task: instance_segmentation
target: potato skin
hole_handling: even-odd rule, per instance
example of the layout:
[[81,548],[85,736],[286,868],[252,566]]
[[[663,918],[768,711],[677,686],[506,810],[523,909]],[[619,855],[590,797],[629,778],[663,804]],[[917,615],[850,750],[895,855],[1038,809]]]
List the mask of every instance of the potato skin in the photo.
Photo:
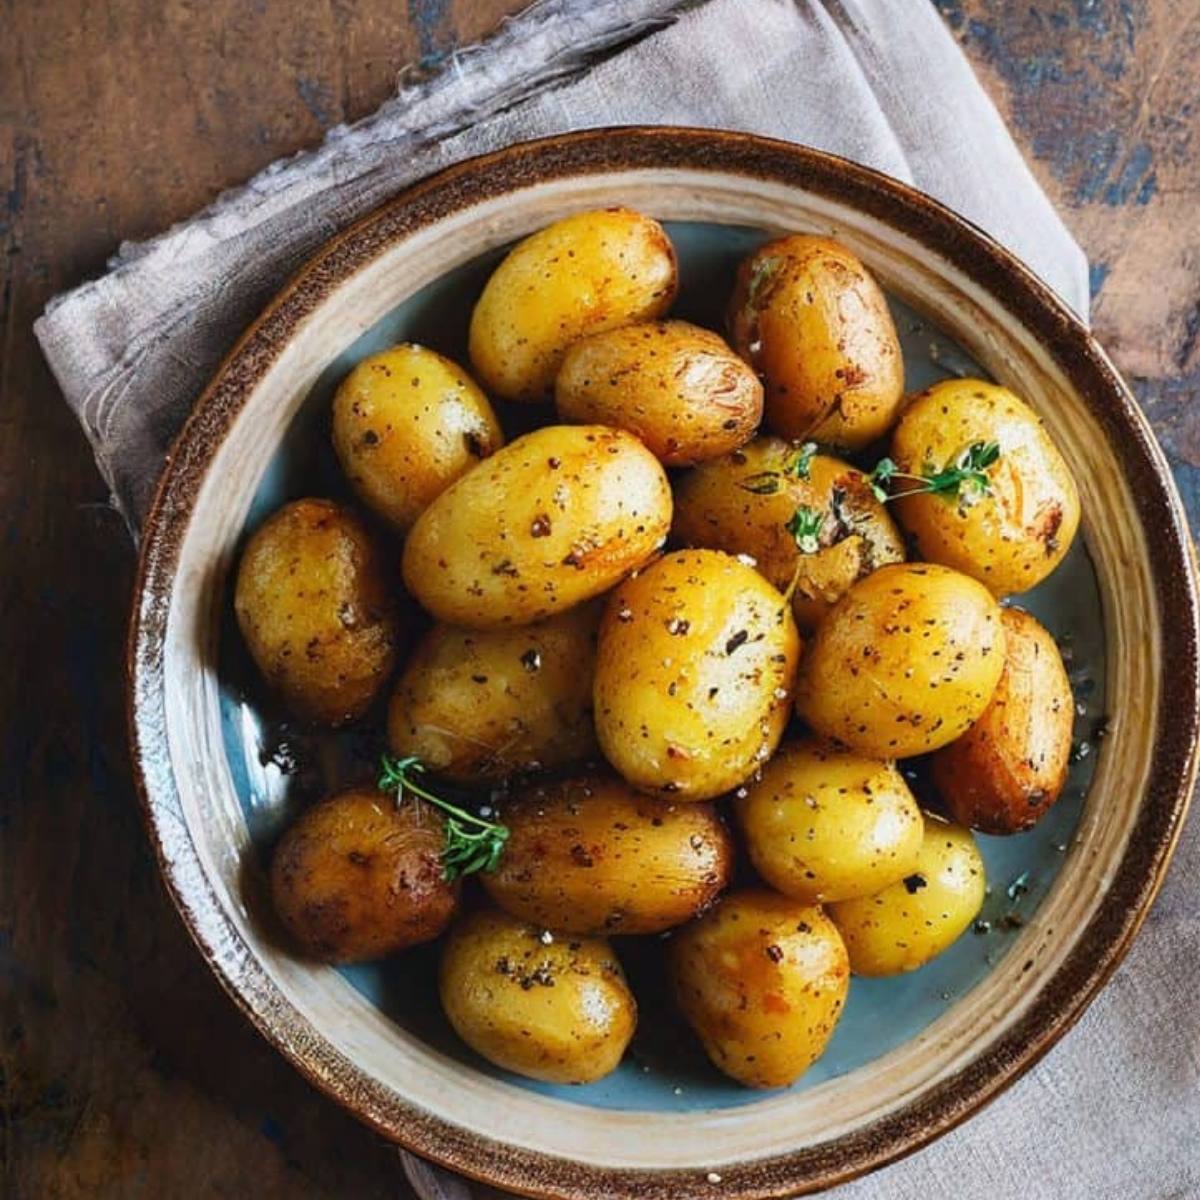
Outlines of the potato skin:
[[730,556],[709,549],[671,553],[622,583],[610,597],[601,625],[594,690],[597,735],[606,758],[633,786],[681,800],[709,800],[743,782],[775,749],[788,719],[788,704],[801,645],[787,602],[759,573]]
[[764,379],[766,423],[785,438],[811,437],[824,444],[857,449],[883,435],[893,422],[903,394],[903,365],[899,341],[884,295],[866,268],[848,248],[827,237],[792,235],[764,244],[741,263],[728,313],[733,345],[759,372]]
[[403,532],[409,529],[421,511],[454,480],[504,444],[503,432],[485,395],[455,363],[427,348],[404,343],[363,360],[346,377],[333,397],[332,438],[336,454],[352,486],[363,502]]
[[670,941],[670,961],[678,1004],[714,1065],[743,1085],[760,1088],[784,1087],[798,1079],[823,1051],[844,1008],[850,974],[846,951],[836,928],[821,909],[760,888],[730,893],[701,919],[675,934]]
[[495,910],[478,910],[453,927],[441,958],[439,986],[442,1005],[452,1026],[466,1043],[494,1064],[530,1078],[558,1083],[584,1083],[596,1081],[616,1068],[634,1031],[638,1007],[611,946],[603,939],[554,937],[546,943],[540,929]]
[[1071,471],[1036,414],[1007,389],[972,378],[943,381],[912,399],[893,433],[892,456],[901,471],[920,474],[928,463],[939,469],[952,462],[975,442],[997,441],[1001,456],[987,470],[992,494],[965,493],[967,502],[942,494],[909,494],[893,502],[898,521],[913,536],[920,556],[970,574],[999,596],[1026,591],[1048,576],[1061,562],[1076,535],[1080,518],[1080,500]]
[[457,907],[458,889],[442,878],[443,823],[429,806],[401,803],[371,787],[341,792],[306,810],[281,838],[272,858],[270,881],[274,907],[294,940],[309,954],[326,962],[349,963],[381,958],[438,936],[450,921]]
[[234,605],[239,626],[255,665],[294,713],[306,720],[337,725],[363,715],[386,680],[395,662],[398,636],[397,616],[381,570],[380,557],[365,526],[350,510],[325,499],[304,499],[290,503],[271,516],[249,539],[240,561],[235,588]]
[[516,402],[550,400],[554,381],[568,346],[587,335],[665,314],[675,297],[678,284],[675,251],[662,226],[652,219],[621,207],[573,214],[550,225],[519,242],[491,275],[472,313],[469,332],[469,356],[479,378],[491,393]]
[[502,818],[511,833],[497,870],[479,877],[496,905],[522,920],[568,934],[651,934],[679,925],[709,906],[729,880],[733,862],[732,838],[710,804],[675,804],[639,793],[622,780],[606,775],[588,775],[528,789],[502,806]]
[[1074,711],[1070,683],[1054,638],[1032,616],[1016,608],[1002,609],[1006,648],[1003,674],[986,710],[964,735],[940,751],[932,759],[932,778],[953,819],[965,825],[989,834],[1010,834],[1032,827],[1060,796],[1068,775]]
[[[802,632],[811,632],[850,585],[879,566],[905,560],[904,541],[883,505],[875,498],[863,474],[841,459],[818,453],[810,459],[807,479],[797,476],[794,469],[801,447],[774,437],[759,437],[727,456],[697,466],[676,481],[672,540],[686,546],[711,548],[753,557],[760,572],[776,587],[784,592],[796,575],[792,611]],[[802,505],[823,515],[820,550],[802,554],[786,525]]]
[[595,758],[599,752],[592,719],[592,693],[597,634],[603,601],[594,601],[531,626],[476,631],[437,623],[423,636],[399,677],[388,708],[388,740],[396,756],[417,756],[428,769],[462,784],[495,782],[530,769],[553,770]]
[[634,432],[665,465],[680,466],[711,459],[734,450],[751,438],[762,416],[763,388],[753,370],[716,334],[678,319],[625,326],[593,335],[573,344],[566,352],[555,385],[557,411],[564,420],[611,425]]
[[425,608],[442,621],[474,628],[528,624],[568,609],[611,588],[627,572],[645,563],[664,542],[670,525],[672,500],[665,472],[653,455],[630,433],[601,426],[547,426],[517,439],[447,489],[421,514],[404,545],[403,574],[410,591]]
[[948,948],[975,921],[984,900],[986,884],[985,868],[971,832],[934,814],[926,813],[924,838],[913,873],[875,895],[830,904],[828,912],[845,941],[853,973],[865,976],[888,976],[917,969]]
[[907,876],[915,867],[922,841],[923,823],[918,804],[894,763],[841,751],[814,738],[785,744],[735,801],[735,810],[751,862],[764,880],[778,891],[808,904],[871,895]]
[[874,758],[901,758],[929,752],[954,741],[982,714],[998,684],[1004,661],[1004,632],[998,603],[980,583],[945,567],[927,563],[886,565],[853,585],[819,626],[804,661],[796,689],[796,712],[819,734]]

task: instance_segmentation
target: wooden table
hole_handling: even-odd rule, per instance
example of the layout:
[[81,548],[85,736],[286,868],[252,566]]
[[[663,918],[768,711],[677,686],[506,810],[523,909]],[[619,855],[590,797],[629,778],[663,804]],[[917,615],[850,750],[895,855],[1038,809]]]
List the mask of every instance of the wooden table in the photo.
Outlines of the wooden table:
[[[390,93],[400,66],[480,37],[523,0],[338,0],[301,6],[225,0],[8,0],[0,17],[0,280],[0,1126],[0,1194],[15,1200],[84,1197],[406,1197],[395,1152],[312,1091],[236,1014],[192,948],[158,882],[131,788],[122,719],[122,642],[133,552],[29,330],[49,296],[99,272],[118,240],[152,235],[276,158],[315,143],[329,125],[368,113]],[[1091,256],[1096,329],[1138,391],[1167,448],[1194,521],[1200,509],[1200,209],[1200,6],[1193,0],[935,0],[1048,189]]]

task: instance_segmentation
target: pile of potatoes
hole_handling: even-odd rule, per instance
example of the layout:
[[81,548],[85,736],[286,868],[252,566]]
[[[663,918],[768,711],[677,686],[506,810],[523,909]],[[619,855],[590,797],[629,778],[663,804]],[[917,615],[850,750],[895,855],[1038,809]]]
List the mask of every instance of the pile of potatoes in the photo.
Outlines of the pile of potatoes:
[[[444,868],[448,820],[436,804],[357,785],[311,806],[275,847],[270,878],[276,910],[299,950],[333,963],[380,957],[443,935],[439,988],[446,1015],[463,1040],[497,1065],[541,1080],[587,1083],[615,1069],[635,1029],[637,1006],[611,938],[658,937],[680,1009],[717,1068],[750,1087],[791,1084],[821,1054],[845,1004],[851,974],[882,976],[917,969],[955,941],[978,915],[986,883],[972,829],[1002,834],[1029,828],[1059,796],[1067,771],[1074,703],[1054,639],[1027,613],[998,601],[1042,581],[1064,557],[1079,525],[1079,495],[1064,460],[1033,411],[1008,390],[976,379],[950,379],[906,398],[899,339],[880,288],[851,250],[825,237],[795,234],[766,243],[740,265],[729,306],[728,337],[667,316],[678,290],[675,254],[665,230],[651,218],[618,208],[569,216],[517,244],[486,282],[469,322],[470,371],[422,346],[400,345],[358,364],[339,387],[332,409],[332,446],[367,515],[326,499],[299,499],[277,512],[249,538],[236,579],[235,612],[254,663],[294,715],[327,726],[359,720],[387,692],[387,749],[422,765],[424,785],[503,823],[508,836],[493,868],[456,881]],[[494,403],[541,406],[541,425],[507,443]],[[927,484],[984,446],[986,465],[954,488]],[[927,755],[929,792],[918,799],[900,762]],[[389,561],[377,534],[385,526],[403,539],[401,562]],[[887,477],[869,465],[886,452]]]

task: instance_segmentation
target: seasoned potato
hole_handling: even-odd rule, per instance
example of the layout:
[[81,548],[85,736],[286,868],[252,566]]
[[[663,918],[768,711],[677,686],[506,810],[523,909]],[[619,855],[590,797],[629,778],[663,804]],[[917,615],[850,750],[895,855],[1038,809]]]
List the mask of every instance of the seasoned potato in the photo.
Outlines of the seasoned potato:
[[364,525],[350,510],[325,499],[304,499],[288,504],[266,521],[249,540],[240,560],[233,602],[241,631],[256,666],[299,717],[336,725],[360,716],[369,706],[394,666],[398,631],[396,614],[382,574],[378,554]]
[[762,416],[763,388],[753,370],[716,334],[681,320],[634,324],[596,334],[574,344],[566,354],[556,380],[556,405],[563,420],[613,425],[636,434],[663,463],[672,466],[687,465],[719,456],[739,447],[752,436]]
[[604,756],[634,786],[688,800],[710,799],[738,785],[775,751],[788,717],[788,703],[801,645],[787,602],[758,572],[726,554],[704,549],[670,554],[623,583],[610,597],[601,626],[595,681],[595,721]]
[[1073,724],[1073,698],[1067,674],[1054,639],[1031,615],[1011,607],[1001,611],[1005,635],[1004,670],[988,708],[963,736],[932,757],[933,779],[953,818],[965,825],[991,834],[1008,834],[1032,827],[1057,799],[1067,779]]
[[737,799],[736,812],[750,859],[762,878],[778,891],[809,904],[872,895],[913,871],[922,842],[923,824],[919,806],[894,763],[837,750],[812,738],[784,745]]
[[846,950],[837,930],[819,907],[810,906],[762,888],[730,893],[703,918],[671,937],[670,960],[678,1003],[715,1066],[745,1086],[764,1088],[783,1087],[795,1081],[822,1053],[842,1012],[848,990],[849,972]]
[[285,833],[274,851],[270,877],[273,904],[289,932],[308,953],[324,961],[346,963],[381,958],[438,936],[451,920],[457,905],[457,888],[444,880],[441,856],[445,835],[442,821],[427,805],[403,804],[370,787],[339,793],[308,809]]
[[903,365],[898,337],[882,291],[861,262],[843,245],[824,237],[793,235],[765,244],[741,263],[730,307],[729,320],[734,347],[755,366],[765,381],[766,424],[782,436],[795,439],[809,437],[829,445],[859,448],[883,435],[893,422],[903,394]]
[[[961,487],[956,495],[934,493],[906,494],[894,502],[898,520],[914,538],[920,557],[950,566],[981,581],[997,596],[1026,591],[1050,574],[1063,559],[1077,532],[1080,516],[1079,494],[1069,468],[1035,413],[1007,389],[973,379],[952,379],[936,384],[909,403],[893,435],[892,456],[900,471],[916,474],[955,465],[975,444],[998,443],[999,455],[987,469],[988,493],[971,486]],[[900,492],[918,485],[902,480]]]
[[853,585],[819,626],[806,655],[796,689],[797,713],[817,732],[863,754],[881,758],[906,757],[938,749],[959,737],[987,708],[1004,666],[1004,633],[999,606],[989,592],[973,579],[939,565],[923,563],[884,566]]
[[[904,542],[883,505],[874,496],[863,474],[838,458],[813,453],[774,437],[759,437],[728,456],[700,465],[676,481],[673,538],[682,545],[711,548],[751,556],[762,574],[782,592],[795,580],[792,611],[801,630],[810,632],[850,585],[883,564],[905,560]],[[800,509],[807,509],[820,521],[816,548],[802,551],[788,525]]]
[[984,865],[971,832],[934,814],[925,813],[925,833],[913,872],[875,895],[833,903],[827,910],[844,938],[853,973],[866,976],[887,976],[917,969],[948,948],[974,921],[983,903],[986,884]]
[[469,356],[480,379],[491,392],[510,401],[548,400],[566,349],[582,337],[636,321],[657,318],[668,310],[678,289],[675,252],[663,228],[652,219],[622,208],[576,213],[533,234],[514,247],[489,278],[471,316],[469,335]]
[[404,344],[367,358],[354,368],[339,387],[333,401],[332,440],[341,465],[361,500],[401,530],[407,530],[426,506],[464,472],[504,444],[503,433],[486,397],[457,364],[420,345]]
[[734,856],[731,840],[715,810],[708,804],[675,804],[638,793],[622,780],[607,776],[591,775],[531,788],[503,806],[502,817],[511,833],[496,871],[480,876],[491,898],[506,912],[540,926],[572,934],[654,934],[686,921],[708,906],[728,881]]
[[635,1029],[637,1008],[620,965],[609,944],[600,938],[560,938],[499,912],[484,910],[471,914],[452,930],[441,959],[440,996],[447,1018],[462,1039],[485,1058],[499,1066],[531,1078],[558,1083],[587,1083],[602,1078],[616,1068]]
[[404,547],[403,570],[406,583],[417,600],[439,620],[475,628],[528,624],[566,610],[611,588],[627,572],[645,563],[662,544],[669,530],[672,500],[668,482],[659,461],[630,433],[601,426],[548,426],[517,439],[443,492],[418,519]]

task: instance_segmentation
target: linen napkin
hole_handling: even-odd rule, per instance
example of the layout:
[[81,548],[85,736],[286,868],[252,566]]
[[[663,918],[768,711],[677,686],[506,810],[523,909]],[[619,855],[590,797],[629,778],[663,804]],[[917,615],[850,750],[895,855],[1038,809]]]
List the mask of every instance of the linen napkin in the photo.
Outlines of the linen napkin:
[[[396,97],[356,126],[335,128],[318,149],[273,166],[187,222],[146,243],[121,246],[107,275],[55,300],[35,326],[47,358],[89,438],[116,505],[135,534],[172,437],[224,353],[287,277],[330,235],[422,176],[464,158],[522,139],[584,127],[628,123],[682,124],[737,129],[803,142],[874,166],[930,192],[980,225],[1016,252],[1086,318],[1088,293],[1086,261],[1040,190],[931,3],[914,0],[540,0],[486,43],[457,53],[430,77],[404,80]],[[1200,1039],[1190,981],[1200,954],[1200,914],[1185,882],[1200,874],[1200,843],[1186,834],[1173,873],[1126,965],[1059,1049],[977,1117],[920,1154],[836,1191],[844,1200],[960,1200],[1007,1190],[1031,1200],[1200,1198]],[[423,1200],[461,1200],[495,1194],[405,1155],[411,1181]]]

